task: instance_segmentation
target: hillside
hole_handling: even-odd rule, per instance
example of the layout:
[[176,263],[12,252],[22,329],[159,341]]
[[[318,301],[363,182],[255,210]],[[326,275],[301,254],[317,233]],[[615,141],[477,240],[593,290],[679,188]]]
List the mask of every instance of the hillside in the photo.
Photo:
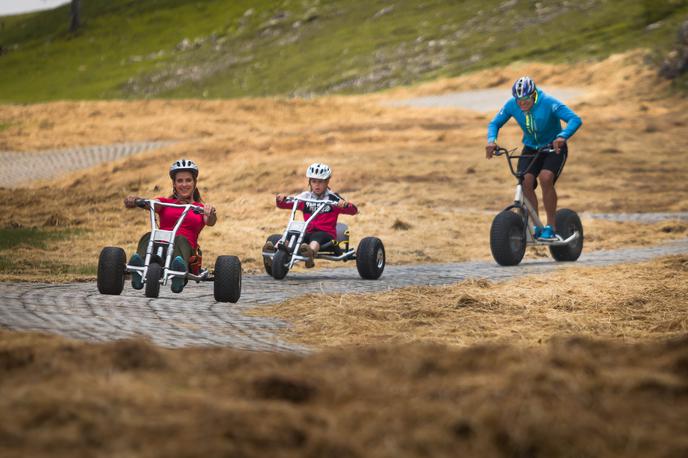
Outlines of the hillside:
[[68,6],[45,12],[0,18],[0,102],[32,102],[65,99],[97,99],[167,97],[217,98],[272,95],[305,96],[336,93],[364,93],[511,63],[518,60],[538,60],[563,63],[601,57],[640,46],[653,50],[657,63],[673,44],[678,25],[688,12],[688,0],[635,1],[603,0],[537,2],[513,0],[426,1],[421,4],[410,0],[388,1],[341,0],[331,1],[210,0],[199,2],[176,0],[90,0],[82,2],[83,28],[73,36],[68,33]]

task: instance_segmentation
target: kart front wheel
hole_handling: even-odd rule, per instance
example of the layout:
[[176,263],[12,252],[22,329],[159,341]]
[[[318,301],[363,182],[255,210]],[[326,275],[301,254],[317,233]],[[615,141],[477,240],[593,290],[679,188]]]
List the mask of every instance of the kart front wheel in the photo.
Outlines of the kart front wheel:
[[216,301],[221,302],[228,302],[235,303],[239,300],[241,293],[241,284],[242,278],[241,267],[241,263],[238,257],[234,256],[220,256],[216,259],[214,274],[214,296]]
[[[272,258],[267,257],[263,257],[263,261],[265,270],[268,275],[272,275]],[[281,239],[281,235],[279,234],[272,234],[267,238],[266,243],[270,241],[273,245],[273,246],[277,244],[277,242]]]
[[289,270],[288,264],[290,259],[290,254],[286,251],[281,249],[276,251],[272,259],[272,265],[271,269],[273,278],[280,280],[284,278],[287,274]]
[[356,264],[359,274],[362,278],[374,280],[379,278],[382,274],[384,270],[386,261],[384,245],[380,239],[375,237],[366,237],[362,239],[357,248],[356,255]]
[[124,286],[126,262],[126,255],[123,249],[118,247],[104,247],[101,252],[99,258],[97,274],[97,283],[98,289],[101,294],[114,295],[120,295]]
[[162,276],[162,266],[156,262],[151,262],[148,268],[146,276],[145,291],[145,296],[151,298],[155,298],[159,297],[160,285],[160,279]]
[[493,220],[490,232],[490,246],[493,257],[498,264],[505,266],[512,266],[520,263],[525,253],[526,243],[526,239],[524,225],[522,218],[516,213],[509,211],[501,211]]
[[552,256],[557,261],[576,261],[579,257],[583,248],[584,237],[582,224],[579,217],[576,212],[565,208],[557,211],[556,216],[556,224],[557,232],[561,237],[565,239],[577,232],[580,236],[566,245],[552,246],[548,247]]

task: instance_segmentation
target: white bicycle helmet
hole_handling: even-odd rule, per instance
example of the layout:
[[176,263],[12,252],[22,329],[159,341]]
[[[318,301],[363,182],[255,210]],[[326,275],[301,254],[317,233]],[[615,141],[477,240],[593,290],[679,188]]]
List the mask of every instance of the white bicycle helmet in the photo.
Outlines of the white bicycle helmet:
[[308,179],[309,178],[325,180],[330,178],[332,174],[331,169],[326,164],[320,163],[313,163],[308,167],[306,175]]
[[170,168],[169,175],[173,179],[177,172],[182,171],[190,171],[195,179],[198,177],[199,170],[197,165],[191,160],[185,159],[181,159],[174,162]]

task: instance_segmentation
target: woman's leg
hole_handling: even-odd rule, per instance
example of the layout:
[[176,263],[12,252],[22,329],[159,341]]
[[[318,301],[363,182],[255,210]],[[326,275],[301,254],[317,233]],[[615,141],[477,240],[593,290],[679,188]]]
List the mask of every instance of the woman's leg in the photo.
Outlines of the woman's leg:
[[145,260],[148,244],[150,240],[151,234],[152,233],[148,232],[141,237],[138,243],[137,252],[141,258]]
[[193,250],[187,238],[178,234],[175,238],[173,255],[173,259],[177,256],[181,256],[188,268],[189,259],[193,253]]

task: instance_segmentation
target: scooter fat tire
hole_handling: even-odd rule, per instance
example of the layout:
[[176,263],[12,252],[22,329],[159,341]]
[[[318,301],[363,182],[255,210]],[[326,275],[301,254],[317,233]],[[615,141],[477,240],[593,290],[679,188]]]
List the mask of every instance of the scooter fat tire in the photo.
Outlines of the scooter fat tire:
[[490,232],[490,246],[493,257],[498,264],[505,266],[519,265],[525,253],[526,244],[526,240],[523,219],[517,214],[510,211],[501,211],[493,220]]
[[556,261],[575,261],[580,257],[583,247],[584,236],[583,231],[583,227],[579,217],[575,211],[565,208],[557,211],[556,216],[556,226],[558,234],[565,239],[569,237],[578,231],[580,237],[566,245],[550,246],[549,249],[552,256]]

